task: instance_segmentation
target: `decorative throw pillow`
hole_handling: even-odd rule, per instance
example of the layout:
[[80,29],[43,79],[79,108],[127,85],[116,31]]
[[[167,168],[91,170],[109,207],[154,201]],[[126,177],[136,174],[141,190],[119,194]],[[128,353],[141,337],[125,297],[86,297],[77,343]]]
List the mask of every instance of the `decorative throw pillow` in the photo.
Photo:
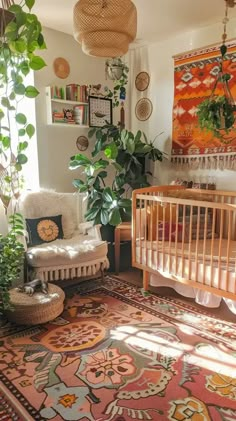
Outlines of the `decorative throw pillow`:
[[44,217],[40,218],[26,219],[26,225],[29,239],[28,242],[28,246],[35,246],[40,244],[45,243],[51,242],[57,239],[63,239],[62,219],[62,215],[56,215],[58,216]]

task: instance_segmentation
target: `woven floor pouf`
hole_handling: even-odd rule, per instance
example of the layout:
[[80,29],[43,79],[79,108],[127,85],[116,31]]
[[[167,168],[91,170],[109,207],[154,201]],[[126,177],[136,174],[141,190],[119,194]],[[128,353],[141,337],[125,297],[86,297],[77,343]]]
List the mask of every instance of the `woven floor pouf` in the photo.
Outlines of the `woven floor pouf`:
[[63,304],[65,297],[64,291],[56,285],[48,283],[48,294],[46,295],[40,292],[37,292],[30,296],[25,293],[19,292],[16,288],[10,289],[10,298],[13,309],[13,311],[7,311],[6,314],[8,320],[18,324],[31,325],[41,324],[53,320],[61,314],[64,308]]

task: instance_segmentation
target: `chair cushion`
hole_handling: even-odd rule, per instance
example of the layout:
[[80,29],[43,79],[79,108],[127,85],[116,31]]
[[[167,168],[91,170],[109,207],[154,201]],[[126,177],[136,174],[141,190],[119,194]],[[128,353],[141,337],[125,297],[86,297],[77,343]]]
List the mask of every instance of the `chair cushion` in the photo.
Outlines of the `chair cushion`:
[[40,218],[26,219],[26,226],[28,234],[28,240],[29,238],[28,245],[30,247],[39,245],[43,243],[48,243],[53,241],[57,239],[63,239],[62,220],[62,215],[55,216],[49,216]]
[[99,240],[87,235],[85,236],[77,234],[70,239],[55,240],[49,244],[42,244],[33,248],[29,248],[26,254],[27,260],[30,266],[35,267],[47,267],[58,266],[58,267],[71,265],[72,266],[81,263],[95,260],[103,257],[107,255],[107,242]]
[[64,238],[71,238],[75,231],[77,227],[77,195],[70,193],[60,193],[48,190],[42,190],[38,192],[27,192],[20,200],[20,212],[25,216],[23,217],[28,219],[45,217],[51,216],[62,215],[62,226],[63,230]]

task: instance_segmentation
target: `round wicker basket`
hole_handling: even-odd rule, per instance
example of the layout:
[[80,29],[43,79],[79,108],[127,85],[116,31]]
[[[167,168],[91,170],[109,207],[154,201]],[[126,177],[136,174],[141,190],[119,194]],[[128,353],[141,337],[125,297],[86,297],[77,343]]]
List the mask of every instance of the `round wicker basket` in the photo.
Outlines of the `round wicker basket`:
[[10,290],[10,298],[13,309],[13,311],[7,311],[6,314],[8,320],[13,322],[17,324],[32,325],[40,324],[45,323],[54,319],[59,316],[62,312],[64,308],[63,304],[65,297],[64,291],[57,286],[52,284],[48,284],[48,294],[46,295],[40,292],[37,292],[30,296],[25,293],[19,292],[16,287]]
[[81,0],[74,6],[74,36],[76,40],[82,44],[82,49],[86,54],[91,55],[105,57],[116,57],[124,55],[128,51],[129,43],[135,40],[137,28],[137,10],[131,0],[93,0],[92,2],[89,0]]

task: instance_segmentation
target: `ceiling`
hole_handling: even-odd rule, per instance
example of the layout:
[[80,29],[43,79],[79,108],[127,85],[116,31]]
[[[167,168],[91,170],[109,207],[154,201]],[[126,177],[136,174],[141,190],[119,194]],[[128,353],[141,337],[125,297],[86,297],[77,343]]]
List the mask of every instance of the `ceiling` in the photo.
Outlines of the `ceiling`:
[[[196,29],[202,26],[206,26],[213,23],[222,22],[225,8],[225,0],[220,0],[133,0],[137,8],[138,14],[138,29],[136,42],[143,43],[163,40],[172,36],[178,33]],[[36,0],[34,8],[34,13],[36,13],[43,25],[50,28],[70,34],[73,34],[73,8],[78,0]],[[236,17],[236,7],[229,9],[229,18]]]

